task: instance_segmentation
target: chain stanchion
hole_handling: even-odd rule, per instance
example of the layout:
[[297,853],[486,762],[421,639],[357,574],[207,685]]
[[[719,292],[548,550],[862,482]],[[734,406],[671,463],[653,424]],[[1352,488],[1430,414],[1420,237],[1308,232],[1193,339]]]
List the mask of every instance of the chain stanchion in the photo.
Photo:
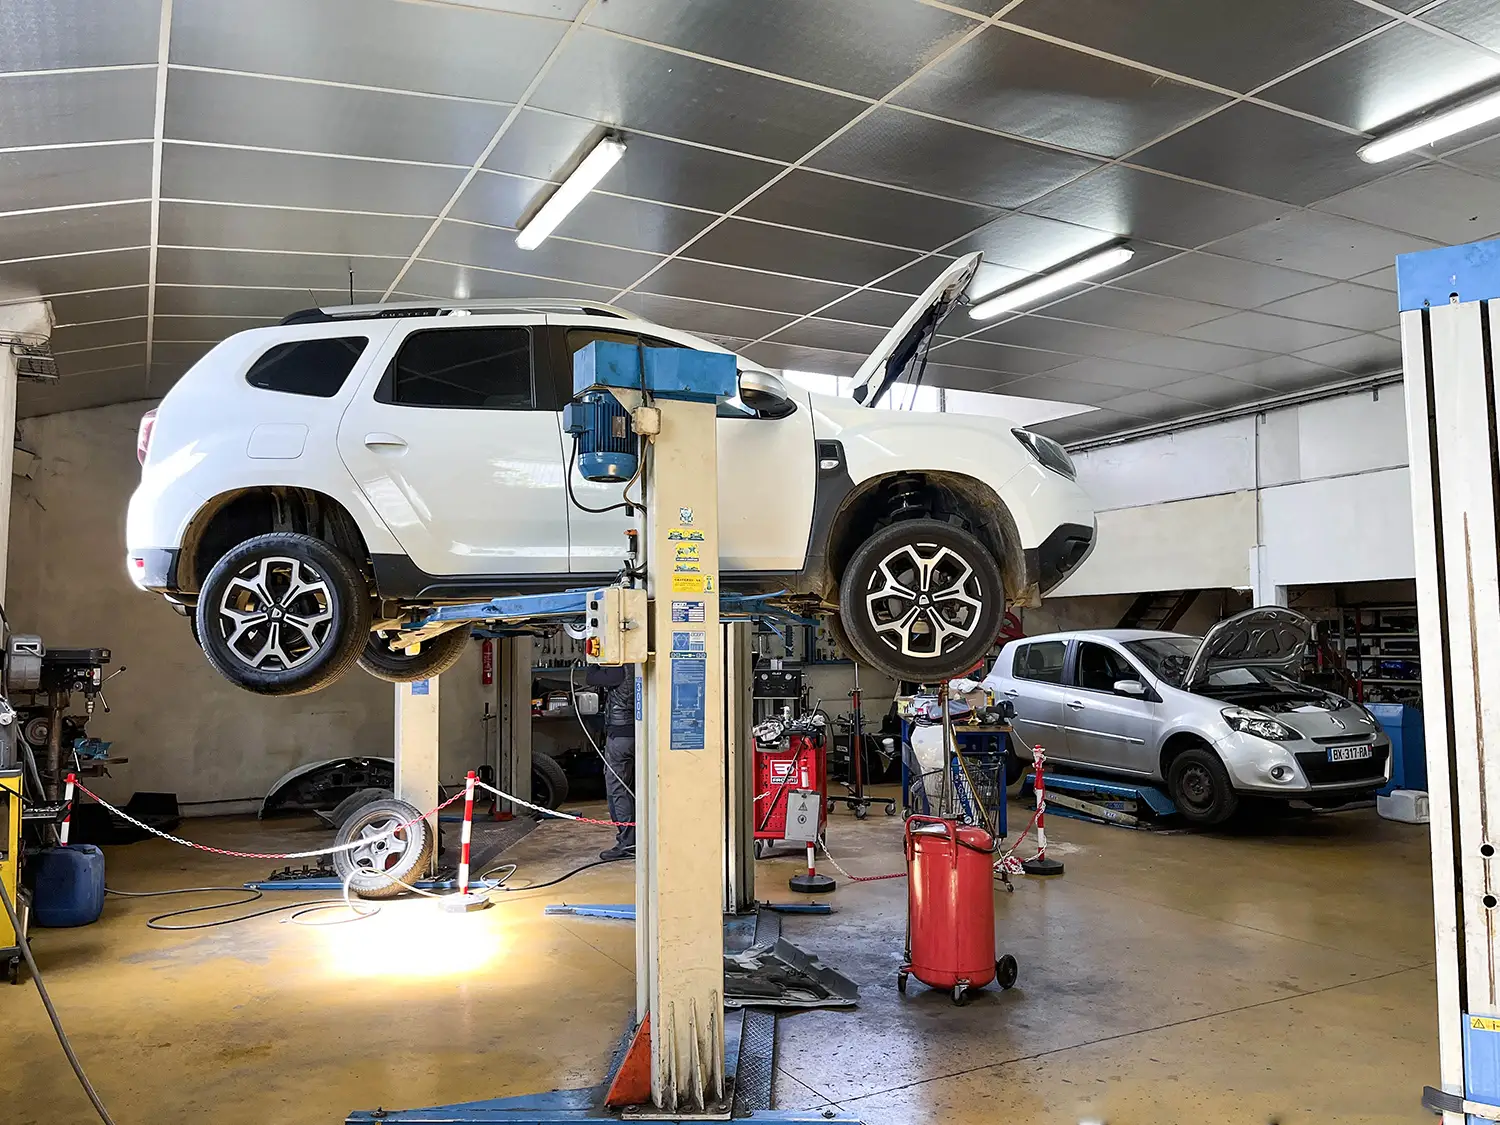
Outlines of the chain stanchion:
[[1035,822],[1039,852],[1033,858],[1022,862],[1021,867],[1023,873],[1035,876],[1055,876],[1064,874],[1064,863],[1046,856],[1045,815],[1046,804],[1045,793],[1045,753],[1040,745],[1034,747],[1034,776],[1033,781],[1036,803]]
[[477,775],[472,769],[466,776],[464,813],[462,822],[460,858],[457,876],[457,893],[442,900],[442,907],[446,912],[459,913],[485,909],[492,904],[486,895],[470,892],[472,822]]
[[58,833],[59,845],[68,846],[75,793],[77,781],[75,773],[71,772],[66,777],[64,798],[65,806],[63,817]]

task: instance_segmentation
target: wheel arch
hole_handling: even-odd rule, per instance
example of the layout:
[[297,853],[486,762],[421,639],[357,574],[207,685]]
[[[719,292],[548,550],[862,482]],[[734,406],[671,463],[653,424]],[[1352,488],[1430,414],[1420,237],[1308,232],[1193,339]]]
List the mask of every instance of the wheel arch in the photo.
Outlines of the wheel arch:
[[1185,751],[1192,748],[1205,749],[1217,756],[1218,752],[1210,740],[1198,732],[1191,730],[1177,730],[1167,735],[1162,742],[1159,757],[1160,778],[1164,781],[1168,776],[1168,772],[1173,761]]

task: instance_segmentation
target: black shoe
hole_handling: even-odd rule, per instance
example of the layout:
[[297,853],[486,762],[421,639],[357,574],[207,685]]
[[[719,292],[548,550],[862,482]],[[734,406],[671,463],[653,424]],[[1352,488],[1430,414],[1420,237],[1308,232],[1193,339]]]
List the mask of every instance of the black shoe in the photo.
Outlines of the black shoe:
[[600,853],[600,859],[604,861],[613,861],[627,859],[633,859],[635,855],[635,847],[617,845]]

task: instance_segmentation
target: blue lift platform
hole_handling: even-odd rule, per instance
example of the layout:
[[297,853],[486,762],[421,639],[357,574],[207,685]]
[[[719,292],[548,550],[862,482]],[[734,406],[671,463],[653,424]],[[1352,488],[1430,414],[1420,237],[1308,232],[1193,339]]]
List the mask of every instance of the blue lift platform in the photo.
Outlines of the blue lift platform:
[[[1048,814],[1069,818],[1095,821],[1142,829],[1155,827],[1158,820],[1176,815],[1176,806],[1167,794],[1159,788],[1139,782],[1113,778],[1105,778],[1047,769],[1044,776]],[[1028,771],[1025,785],[1034,787],[1034,773]]]

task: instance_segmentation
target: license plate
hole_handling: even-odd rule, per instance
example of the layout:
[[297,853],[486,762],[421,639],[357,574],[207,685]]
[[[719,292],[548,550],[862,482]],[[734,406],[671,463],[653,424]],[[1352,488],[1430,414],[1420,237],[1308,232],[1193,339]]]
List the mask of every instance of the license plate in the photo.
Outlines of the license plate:
[[1328,760],[1332,763],[1348,762],[1371,759],[1373,755],[1373,745],[1357,745],[1353,746],[1332,747],[1328,749]]

